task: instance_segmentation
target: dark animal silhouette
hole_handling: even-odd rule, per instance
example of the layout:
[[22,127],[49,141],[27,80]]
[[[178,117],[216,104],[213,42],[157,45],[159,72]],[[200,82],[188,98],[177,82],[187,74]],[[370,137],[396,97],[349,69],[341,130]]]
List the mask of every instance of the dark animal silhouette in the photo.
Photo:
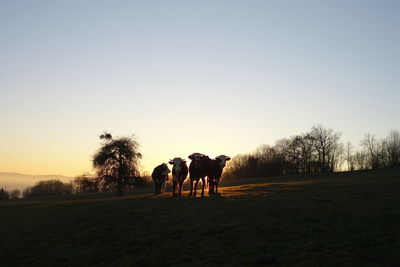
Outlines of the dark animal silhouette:
[[185,180],[188,174],[188,168],[186,164],[186,161],[181,158],[175,158],[171,160],[170,159],[169,164],[173,165],[172,171],[173,189],[173,195],[181,195],[182,187]]
[[[210,167],[211,159],[207,156],[203,154],[199,153],[194,153],[188,156],[188,158],[192,160],[189,166],[190,180],[190,192],[189,196],[196,196],[196,194],[198,183],[201,178],[202,181],[202,196],[204,195],[205,181],[207,179],[205,179],[208,175]],[[194,187],[194,193],[193,190],[193,185]]]
[[168,168],[167,164],[163,163],[154,168],[152,175],[151,175],[155,185],[155,194],[160,194],[164,192],[165,190],[165,186],[166,182],[168,179],[168,173],[172,172]]
[[218,185],[220,181],[224,167],[226,166],[226,161],[230,161],[230,157],[223,155],[219,155],[221,156],[217,156],[214,160],[211,160],[209,168],[208,176],[209,190],[209,194],[216,192],[214,193],[218,193]]

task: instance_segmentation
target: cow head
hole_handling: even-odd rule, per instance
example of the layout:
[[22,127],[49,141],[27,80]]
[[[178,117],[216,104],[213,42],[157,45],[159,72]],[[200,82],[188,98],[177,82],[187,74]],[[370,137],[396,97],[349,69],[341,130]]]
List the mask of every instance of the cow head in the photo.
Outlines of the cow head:
[[176,166],[180,166],[181,163],[185,163],[187,162],[183,159],[178,157],[179,158],[175,158],[169,161],[169,164]]
[[205,156],[206,155],[204,155],[200,153],[194,153],[190,155],[187,157],[193,161],[197,162],[200,161],[201,158]]
[[228,162],[231,158],[229,156],[221,155],[219,156],[218,156],[215,158],[218,162],[220,164],[221,168],[225,167],[226,163],[227,160]]
[[162,166],[162,175],[169,175],[167,174],[171,172],[170,169],[169,169],[167,164],[165,163],[163,163]]

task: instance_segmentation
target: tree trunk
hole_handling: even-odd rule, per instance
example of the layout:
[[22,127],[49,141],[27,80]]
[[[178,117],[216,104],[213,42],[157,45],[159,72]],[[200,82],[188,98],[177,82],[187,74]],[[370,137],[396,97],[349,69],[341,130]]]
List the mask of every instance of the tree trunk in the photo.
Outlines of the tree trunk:
[[117,196],[122,196],[123,192],[122,191],[122,178],[119,174],[117,181]]
[[118,171],[117,186],[117,196],[122,196],[123,192],[122,191],[122,184],[123,180],[122,167],[123,161],[122,156],[123,155],[119,154],[119,167]]

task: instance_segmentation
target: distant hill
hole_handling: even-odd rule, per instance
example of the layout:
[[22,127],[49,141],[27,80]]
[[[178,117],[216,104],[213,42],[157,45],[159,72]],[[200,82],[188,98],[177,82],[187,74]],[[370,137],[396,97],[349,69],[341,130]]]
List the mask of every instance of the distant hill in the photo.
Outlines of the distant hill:
[[74,179],[75,178],[67,176],[59,175],[32,175],[16,173],[12,173],[0,172],[0,188],[6,188],[6,190],[20,189],[21,190],[29,186],[31,186],[35,183],[42,180],[58,179],[64,182],[68,182]]

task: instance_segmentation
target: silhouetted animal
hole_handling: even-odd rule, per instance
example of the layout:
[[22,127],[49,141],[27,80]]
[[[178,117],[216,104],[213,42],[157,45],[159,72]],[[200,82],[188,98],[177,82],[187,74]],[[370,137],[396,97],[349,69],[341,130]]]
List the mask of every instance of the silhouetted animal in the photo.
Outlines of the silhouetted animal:
[[181,158],[175,158],[171,160],[168,163],[173,165],[172,171],[173,189],[173,195],[177,194],[181,196],[182,187],[188,173],[188,168],[186,164],[186,161]]
[[226,161],[230,161],[230,157],[223,155],[219,155],[221,156],[217,156],[214,160],[211,160],[208,176],[209,190],[209,194],[215,193],[214,192],[214,188],[216,193],[218,193],[218,185],[220,181],[224,167],[226,166]]
[[[205,179],[208,175],[210,167],[211,159],[207,156],[200,153],[194,153],[188,156],[188,158],[192,160],[189,166],[190,178],[190,192],[189,196],[192,196],[192,192],[195,197],[198,183],[201,178],[202,182],[202,196],[204,195],[205,181]],[[194,185],[194,193],[193,190],[193,183]]]
[[160,194],[165,191],[165,188],[166,180],[168,180],[168,173],[172,172],[168,168],[167,164],[163,163],[154,168],[153,172],[152,173],[152,178],[154,182],[155,186],[155,194]]

